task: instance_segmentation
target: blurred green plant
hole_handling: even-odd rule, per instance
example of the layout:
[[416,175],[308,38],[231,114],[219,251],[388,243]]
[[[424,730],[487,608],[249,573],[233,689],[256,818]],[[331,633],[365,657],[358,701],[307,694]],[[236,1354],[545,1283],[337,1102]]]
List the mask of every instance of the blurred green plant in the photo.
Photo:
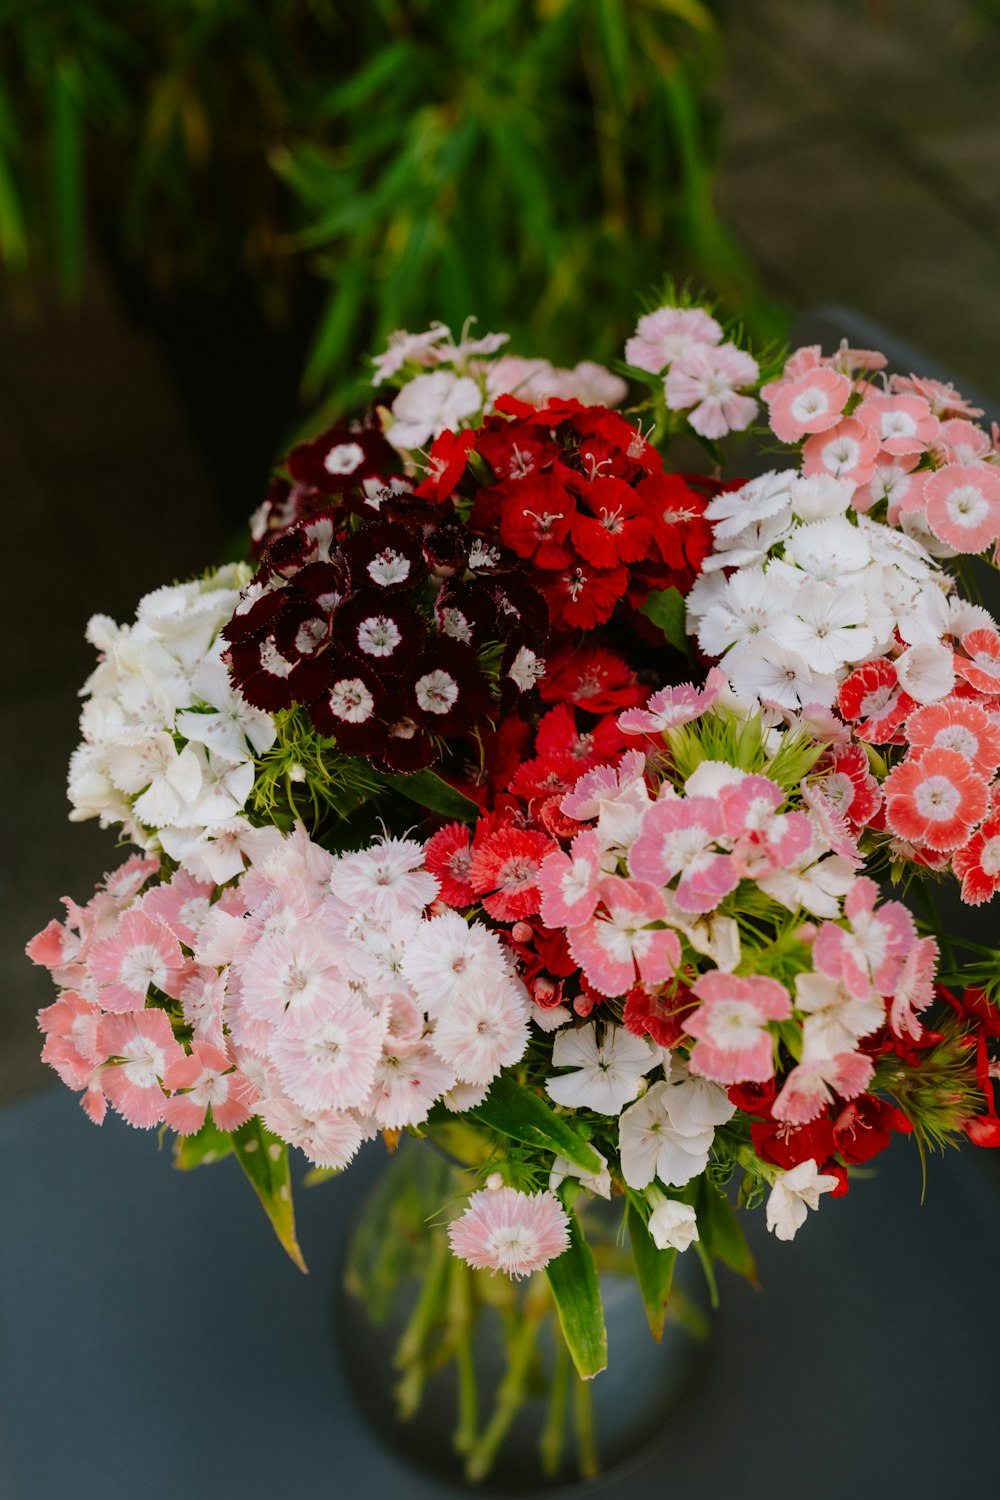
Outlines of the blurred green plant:
[[711,92],[722,60],[721,0],[314,0],[159,0],[143,7],[121,0],[0,0],[0,256],[12,271],[48,264],[69,296],[81,285],[86,206],[157,286],[230,280],[239,267],[250,273],[270,314],[279,318],[300,278],[318,275],[329,287],[305,375],[306,390],[342,406],[359,395],[358,358],[394,328],[478,315],[480,330],[506,328],[522,351],[574,363],[581,351],[606,360],[618,353],[634,312],[634,293],[660,280],[665,269],[703,281],[758,332],[774,333],[778,318],[760,294],[753,270],[714,210],[712,192],[718,116]]

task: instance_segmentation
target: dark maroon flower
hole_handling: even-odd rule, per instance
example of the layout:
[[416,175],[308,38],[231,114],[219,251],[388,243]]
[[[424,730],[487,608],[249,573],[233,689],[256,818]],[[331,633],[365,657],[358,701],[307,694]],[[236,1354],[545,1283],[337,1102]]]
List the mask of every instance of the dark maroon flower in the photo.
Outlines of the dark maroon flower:
[[411,589],[422,581],[426,574],[426,565],[423,558],[420,537],[399,524],[379,521],[366,526],[348,538],[343,550],[349,566],[354,590],[371,589],[387,594]]
[[293,479],[311,486],[327,495],[340,494],[359,485],[364,478],[384,474],[398,465],[398,456],[378,429],[370,427],[337,425],[313,440],[295,447],[287,457],[287,468]]
[[367,663],[376,670],[396,674],[412,661],[423,641],[426,631],[425,624],[414,608],[398,596],[380,597],[376,589],[368,588],[350,597],[338,609],[334,624],[336,641],[340,649]]
[[488,685],[479,667],[475,651],[469,646],[448,638],[439,636],[434,638],[406,675],[406,683],[413,696],[413,717],[416,723],[432,734],[445,737],[467,731],[489,712],[490,700]]
[[384,734],[383,718],[391,708],[390,698],[377,672],[366,664],[338,657],[329,674],[323,689],[308,706],[313,724],[320,732],[331,736],[346,754],[369,755],[380,747]]

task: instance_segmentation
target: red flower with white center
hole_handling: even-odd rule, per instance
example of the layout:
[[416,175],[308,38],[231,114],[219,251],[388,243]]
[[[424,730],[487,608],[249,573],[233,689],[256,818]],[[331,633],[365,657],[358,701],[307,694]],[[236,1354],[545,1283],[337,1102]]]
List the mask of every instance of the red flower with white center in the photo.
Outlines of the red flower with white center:
[[973,700],[950,698],[920,707],[907,719],[905,732],[912,752],[917,753],[934,748],[955,750],[972,763],[984,776],[991,777],[1000,764],[1000,727],[983,707]]
[[500,534],[502,541],[521,557],[533,560],[540,569],[564,568],[574,555],[568,540],[570,529],[576,510],[575,500],[563,484],[551,475],[529,476],[512,487],[503,497],[500,516]]
[[164,1087],[173,1091],[173,1096],[162,1105],[163,1117],[168,1125],[180,1135],[196,1134],[204,1125],[208,1108],[211,1107],[213,1123],[222,1131],[233,1131],[246,1123],[252,1116],[256,1093],[246,1076],[232,1067],[231,1060],[219,1049],[204,1042],[194,1041],[190,1055],[171,1062],[163,1076]]
[[837,703],[841,713],[848,721],[858,721],[854,732],[858,738],[877,744],[898,741],[898,730],[917,705],[900,687],[895,666],[887,658],[880,658],[866,663],[852,671],[840,686]]
[[887,825],[899,838],[940,851],[954,849],[966,842],[973,829],[985,815],[989,802],[987,782],[957,750],[935,748],[910,757],[894,768],[883,784]]
[[801,1063],[792,1069],[772,1107],[773,1118],[796,1124],[806,1124],[820,1115],[832,1101],[835,1094],[846,1100],[851,1100],[863,1092],[873,1076],[874,1066],[870,1058],[858,1052],[845,1052],[831,1058]]
[[377,672],[397,673],[414,658],[425,637],[424,622],[412,606],[395,598],[380,598],[367,589],[345,601],[337,610],[334,620],[335,642],[341,650],[366,663]]
[[795,378],[773,382],[761,388],[761,395],[769,406],[769,422],[772,430],[783,443],[798,443],[805,435],[827,431],[838,423],[851,392],[851,383],[846,376],[828,367],[817,367],[806,371]]
[[377,429],[335,426],[315,439],[293,448],[286,461],[292,478],[327,495],[338,494],[359,484],[363,478],[388,472],[399,466],[399,456]]
[[952,861],[953,871],[962,880],[961,897],[966,904],[979,905],[991,899],[1000,888],[1000,811],[993,811],[967,843],[955,851]]
[[882,451],[897,456],[923,453],[934,443],[939,433],[939,421],[924,398],[915,394],[903,394],[869,391],[855,413],[856,418],[876,433]]
[[428,841],[425,847],[424,863],[426,870],[438,878],[441,899],[451,906],[466,907],[475,904],[477,894],[469,882],[472,859],[469,828],[462,823],[453,823],[439,830]]
[[833,1141],[837,1154],[850,1165],[859,1164],[869,1161],[889,1145],[892,1132],[912,1134],[912,1125],[905,1115],[894,1105],[868,1094],[864,1094],[848,1102],[833,1120]]
[[817,767],[822,778],[816,784],[855,830],[868,825],[882,806],[882,792],[877,780],[871,773],[867,756],[860,745],[849,745],[827,755]]
[[110,1061],[102,1076],[102,1086],[109,1100],[128,1123],[139,1128],[151,1128],[159,1124],[163,1116],[165,1097],[161,1081],[173,1063],[184,1060],[185,1053],[175,1039],[168,1016],[162,1010],[144,1010],[132,1014],[106,1016],[98,1027],[98,1044]]
[[520,829],[509,824],[499,827],[474,848],[467,882],[480,898],[486,911],[500,922],[514,922],[536,914],[539,910],[540,896],[537,880],[540,866],[546,855],[558,847],[553,839],[540,831]]
[[612,568],[621,563],[638,562],[646,557],[653,528],[653,523],[635,490],[621,479],[597,477],[584,491],[582,497],[592,516],[578,510],[572,521],[571,533],[573,544],[584,559],[599,568]]
[[830,474],[837,478],[850,479],[857,487],[867,484],[873,475],[878,454],[882,446],[877,434],[855,416],[842,419],[833,429],[808,437],[803,449],[803,473],[808,477],[817,474]]
[[601,713],[634,705],[644,700],[647,691],[638,682],[634,672],[619,655],[599,646],[585,646],[581,648],[574,644],[562,647],[548,659],[546,674],[538,688],[543,702],[573,705],[588,712]]
[[956,653],[954,662],[955,672],[980,693],[991,696],[1000,694],[1000,636],[995,629],[979,628],[962,635],[961,642],[965,657]]
[[100,986],[99,1000],[105,1010],[117,1013],[143,1010],[151,987],[177,999],[185,972],[185,962],[177,939],[164,922],[152,919],[138,909],[124,912],[113,936],[96,945],[90,959],[91,974]]
[[1000,538],[1000,469],[983,464],[958,465],[949,464],[927,476],[923,484],[922,499],[926,509],[927,523],[937,538],[960,553],[981,553]]
[[590,630],[607,621],[628,587],[629,577],[627,568],[623,566],[607,571],[600,571],[580,560],[559,572],[540,577],[539,585],[548,603],[553,628],[563,630]]
[[465,470],[469,453],[475,444],[476,434],[472,429],[466,429],[458,436],[447,428],[434,441],[429,452],[427,464],[427,476],[415,491],[417,496],[441,503],[451,495]]
[[601,906],[593,917],[569,930],[567,935],[570,951],[591,986],[602,995],[611,997],[627,994],[639,980],[646,985],[663,984],[672,979],[681,961],[680,944],[676,934],[668,928],[648,925],[666,918],[667,908],[661,893],[654,885],[607,875],[597,884]]
[[764,1082],[773,1076],[773,1038],[766,1028],[769,1022],[789,1019],[792,1014],[791,999],[785,987],[773,979],[758,976],[740,977],[713,969],[700,977],[690,989],[703,1003],[686,1021],[686,1032],[697,1039],[690,1057],[691,1071],[723,1085],[750,1082]]
[[876,908],[879,887],[870,878],[859,877],[844,901],[844,913],[851,925],[850,931],[832,922],[823,923],[813,943],[813,963],[818,972],[841,982],[851,995],[863,1000],[870,999],[873,987],[881,995],[891,994],[903,962],[917,940],[912,916],[900,902],[889,901]]

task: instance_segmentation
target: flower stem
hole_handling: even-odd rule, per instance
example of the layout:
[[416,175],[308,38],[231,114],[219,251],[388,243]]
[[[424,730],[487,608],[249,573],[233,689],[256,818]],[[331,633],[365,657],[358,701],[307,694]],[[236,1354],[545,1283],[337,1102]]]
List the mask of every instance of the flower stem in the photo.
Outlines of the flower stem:
[[459,1453],[468,1453],[475,1444],[478,1419],[478,1402],[477,1381],[473,1350],[473,1333],[478,1311],[474,1303],[474,1291],[468,1266],[456,1257],[450,1261],[450,1284],[448,1296],[448,1315],[449,1341],[454,1349],[458,1386],[458,1415],[453,1437],[454,1448]]
[[425,1352],[428,1341],[436,1326],[440,1324],[448,1270],[449,1250],[446,1234],[441,1231],[431,1236],[428,1261],[420,1294],[394,1355],[394,1363],[401,1375],[396,1387],[396,1397],[400,1417],[404,1420],[411,1418],[419,1407],[428,1372]]
[[526,1381],[541,1323],[537,1316],[527,1316],[515,1326],[508,1348],[509,1361],[507,1369],[499,1385],[494,1410],[489,1422],[468,1453],[465,1470],[467,1480],[474,1483],[483,1479],[489,1472],[495,1457],[525,1399]]
[[570,1369],[570,1359],[568,1350],[558,1324],[553,1320],[554,1364],[547,1416],[539,1441],[539,1450],[544,1474],[551,1479],[557,1474],[561,1463],[565,1440],[565,1431]]
[[590,1478],[598,1474],[600,1468],[596,1444],[590,1386],[588,1381],[577,1377],[574,1382],[574,1393],[573,1414],[581,1478]]

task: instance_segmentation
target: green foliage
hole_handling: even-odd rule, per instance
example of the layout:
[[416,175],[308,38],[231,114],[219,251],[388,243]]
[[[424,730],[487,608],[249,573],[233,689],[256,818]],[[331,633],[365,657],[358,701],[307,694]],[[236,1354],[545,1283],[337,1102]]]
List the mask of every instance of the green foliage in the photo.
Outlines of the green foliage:
[[668,1300],[670,1295],[677,1250],[660,1250],[651,1238],[637,1198],[629,1194],[626,1218],[633,1263],[647,1318],[653,1336],[659,1343],[663,1335]]
[[656,626],[663,631],[665,639],[683,653],[689,654],[689,641],[685,628],[686,611],[683,597],[676,588],[671,587],[653,593],[641,607],[641,612]]
[[603,1166],[600,1156],[578,1133],[569,1122],[557,1114],[537,1093],[517,1082],[510,1074],[502,1073],[495,1078],[484,1102],[468,1112],[470,1117],[502,1135],[531,1146],[563,1157],[585,1173],[598,1174]]
[[584,1379],[591,1378],[607,1366],[607,1337],[596,1262],[575,1214],[570,1210],[570,1247],[544,1268],[553,1296],[563,1334],[577,1372]]
[[256,279],[264,304],[278,316],[303,276],[318,276],[329,288],[307,371],[308,386],[345,408],[364,388],[358,358],[397,326],[420,327],[437,317],[459,326],[471,310],[485,328],[508,329],[526,354],[543,351],[558,361],[616,357],[630,325],[635,289],[656,284],[666,267],[694,275],[766,333],[776,325],[745,258],[718,218],[712,199],[716,125],[710,90],[723,56],[716,0],[385,0],[359,6],[324,0],[298,7],[285,0],[163,0],[145,7],[118,0],[0,0],[0,256],[11,269],[47,263],[70,294],[80,281],[85,208],[89,201],[157,286],[185,279],[225,285],[238,267]]
[[304,1273],[308,1270],[297,1241],[289,1165],[289,1145],[265,1129],[258,1116],[254,1117],[232,1135],[234,1152],[268,1216],[279,1242],[295,1265]]

